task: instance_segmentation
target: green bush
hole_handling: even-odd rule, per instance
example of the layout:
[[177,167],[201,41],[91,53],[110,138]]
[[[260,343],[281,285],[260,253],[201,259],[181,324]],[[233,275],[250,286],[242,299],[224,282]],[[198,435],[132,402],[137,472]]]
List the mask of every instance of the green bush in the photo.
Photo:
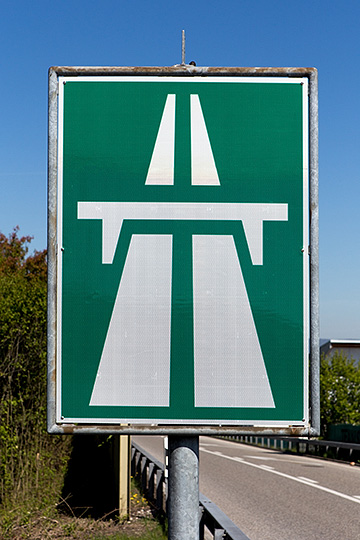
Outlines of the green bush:
[[339,424],[343,423],[352,424],[360,424],[360,365],[354,360],[337,351],[332,357],[328,356],[321,357],[320,380],[320,393],[322,432],[325,436],[328,424]]
[[17,228],[7,237],[0,232],[0,503],[3,509],[14,505],[48,504],[53,500],[55,492],[59,492],[67,459],[70,440],[49,436],[46,431],[46,251],[37,252],[27,257],[30,237],[19,237]]

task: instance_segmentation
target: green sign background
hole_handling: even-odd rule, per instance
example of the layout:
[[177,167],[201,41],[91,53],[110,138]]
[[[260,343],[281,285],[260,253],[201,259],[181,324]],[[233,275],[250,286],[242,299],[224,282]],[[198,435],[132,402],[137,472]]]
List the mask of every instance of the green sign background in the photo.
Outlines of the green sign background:
[[[298,83],[270,82],[224,82],[189,80],[139,81],[134,77],[128,81],[60,80],[63,85],[63,133],[59,134],[63,145],[62,211],[59,224],[62,228],[61,323],[61,420],[101,423],[115,419],[166,423],[239,422],[279,422],[304,423],[305,394],[304,365],[307,361],[304,345],[304,244],[304,217],[303,102],[302,78]],[[192,253],[191,237],[195,234],[233,234],[275,403],[275,408],[194,408]],[[131,237],[144,234],[173,234],[172,306],[170,384],[170,407],[146,407],[88,406]],[[113,264],[102,264],[102,220],[77,220],[77,201],[110,201],[288,203],[288,221],[263,222],[263,266],[253,266],[241,221],[124,221]],[[190,124],[190,94],[199,94],[221,186],[191,186]],[[146,178],[167,94],[176,94],[174,186],[145,186]]]

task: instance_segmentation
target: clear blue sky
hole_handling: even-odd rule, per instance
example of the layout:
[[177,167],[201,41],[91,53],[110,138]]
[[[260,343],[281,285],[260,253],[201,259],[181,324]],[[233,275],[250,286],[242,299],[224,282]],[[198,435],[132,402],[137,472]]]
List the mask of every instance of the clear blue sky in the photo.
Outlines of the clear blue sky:
[[321,337],[344,338],[360,338],[360,211],[360,97],[359,43],[360,27],[360,0],[333,2],[322,0],[226,0],[220,1],[206,0],[172,2],[168,0],[106,0],[18,1],[2,0],[0,11],[1,80],[0,137],[0,231],[7,234],[18,224],[21,233],[33,235],[32,248],[40,250],[46,248],[47,72],[50,65],[81,65],[168,66],[181,62],[181,30],[186,29],[186,61],[195,60],[198,66],[283,66],[316,67],[319,71],[320,155],[320,229]]

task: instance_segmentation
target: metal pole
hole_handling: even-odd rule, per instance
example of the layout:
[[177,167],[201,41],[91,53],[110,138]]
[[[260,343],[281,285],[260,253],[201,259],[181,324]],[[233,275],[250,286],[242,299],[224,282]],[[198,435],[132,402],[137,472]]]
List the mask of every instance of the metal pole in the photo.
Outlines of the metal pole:
[[185,65],[185,30],[182,30],[182,65]]
[[186,437],[171,435],[169,437],[169,485],[168,502],[169,540],[199,540],[199,436],[194,436]]

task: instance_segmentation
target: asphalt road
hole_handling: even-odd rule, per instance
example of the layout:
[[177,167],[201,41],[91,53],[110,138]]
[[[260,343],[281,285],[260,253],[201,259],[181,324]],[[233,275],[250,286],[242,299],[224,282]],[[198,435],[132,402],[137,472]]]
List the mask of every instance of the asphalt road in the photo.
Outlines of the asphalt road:
[[[360,467],[301,456],[284,454],[280,452],[207,437],[200,437],[200,491],[220,507],[239,528],[252,540],[360,540]],[[163,437],[138,436],[133,439],[158,459],[163,461]]]

